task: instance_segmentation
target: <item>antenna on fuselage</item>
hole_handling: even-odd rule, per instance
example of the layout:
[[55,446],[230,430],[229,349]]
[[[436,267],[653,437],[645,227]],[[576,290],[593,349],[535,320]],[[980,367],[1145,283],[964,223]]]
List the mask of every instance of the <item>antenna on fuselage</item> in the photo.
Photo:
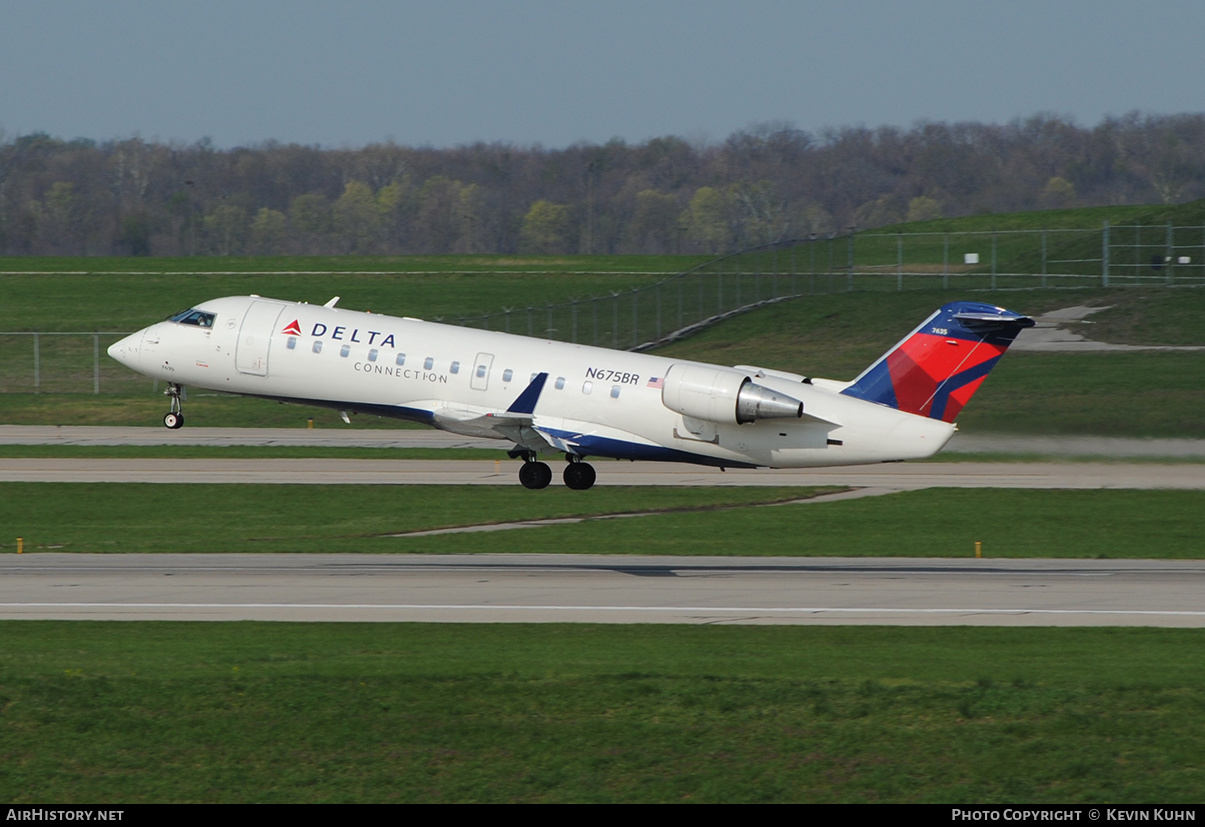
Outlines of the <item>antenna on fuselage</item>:
[[333,296],[329,301],[324,304],[324,307],[329,308],[334,308],[337,303],[340,299],[340,296]]

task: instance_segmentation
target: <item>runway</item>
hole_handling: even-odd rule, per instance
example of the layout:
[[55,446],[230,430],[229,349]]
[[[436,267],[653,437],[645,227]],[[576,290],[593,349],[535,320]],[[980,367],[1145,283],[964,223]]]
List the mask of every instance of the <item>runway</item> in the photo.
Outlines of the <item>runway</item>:
[[[365,429],[355,428],[319,429],[187,427],[176,432],[160,427],[36,426],[0,425],[0,445],[149,446],[310,446],[356,448],[472,448],[502,452],[509,445],[504,441],[466,437],[426,428]],[[957,433],[942,452],[955,454],[978,453],[1125,458],[1191,458],[1205,460],[1205,439],[1153,439],[1076,436],[1029,436]]]
[[[598,485],[651,486],[850,486],[890,492],[934,487],[1058,489],[1093,489],[1112,488],[1205,490],[1205,464],[1177,463],[978,463],[898,463],[819,469],[731,469],[724,473],[718,469],[671,463],[597,461]],[[0,458],[0,482],[327,484],[454,485],[517,485],[518,461],[313,459],[176,459]]]
[[593,555],[38,555],[0,557],[0,618],[9,619],[386,622],[786,624],[1205,627],[1205,561],[1178,561],[723,558],[672,558]]
[[[1205,626],[1205,561],[817,559],[813,558],[673,558],[584,555],[451,556],[319,555],[84,555],[40,554],[0,556],[0,618],[122,620],[232,620],[412,622],[532,622],[1063,626],[1078,625]],[[915,463],[800,470],[729,470],[671,464],[598,461],[599,485],[764,486],[846,485],[862,495],[932,487],[997,487],[1039,489],[1166,488],[1205,490],[1205,465],[1192,463],[1022,462]],[[26,482],[516,485],[516,462],[334,459],[164,459],[0,458],[0,480]],[[251,431],[219,429],[20,429],[0,425],[0,443],[25,444],[221,444],[498,447],[496,442],[466,439],[432,431]],[[1170,446],[1129,444],[1120,451],[1165,455]]]

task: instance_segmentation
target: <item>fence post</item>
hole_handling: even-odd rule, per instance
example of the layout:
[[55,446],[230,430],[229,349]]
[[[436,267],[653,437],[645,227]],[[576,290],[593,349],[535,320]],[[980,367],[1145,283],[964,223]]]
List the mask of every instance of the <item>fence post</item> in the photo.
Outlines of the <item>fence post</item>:
[[903,236],[901,231],[897,235],[897,292],[902,292],[902,288],[903,274],[902,270],[903,258]]
[[612,332],[613,336],[612,347],[618,350],[618,335],[619,313],[619,309],[618,294],[612,293],[613,317],[613,328]]
[[684,325],[683,323],[684,315],[684,277],[680,276],[677,278],[678,284],[678,318],[677,329],[681,329]]
[[1102,234],[1102,287],[1109,287],[1109,223],[1106,219],[1103,223]]
[[1043,288],[1047,287],[1047,229],[1044,228],[1041,237],[1041,285]]
[[656,283],[656,315],[655,338],[659,340],[662,334],[662,299],[661,282]]
[[1174,235],[1172,222],[1167,222],[1166,257],[1166,263],[1167,281],[1168,285],[1174,284],[1174,265],[1176,258],[1174,244]]
[[632,292],[632,302],[633,340],[632,347],[636,347],[640,344],[639,340],[638,325],[638,290],[634,289]]
[[944,232],[943,247],[943,289],[948,289],[949,283],[949,232]]
[[828,241],[828,270],[829,282],[828,293],[834,292],[835,279],[834,266],[834,253],[833,238],[830,237]]
[[798,295],[797,276],[797,246],[793,245],[791,248],[791,273],[792,277],[791,282],[791,295]]
[[854,288],[854,238],[852,230],[847,241],[847,292],[852,292]]
[[994,230],[992,233],[991,260],[991,289],[994,291],[997,287],[997,234]]
[[717,277],[717,314],[723,312],[723,276],[724,260],[722,257],[719,262],[719,267]]

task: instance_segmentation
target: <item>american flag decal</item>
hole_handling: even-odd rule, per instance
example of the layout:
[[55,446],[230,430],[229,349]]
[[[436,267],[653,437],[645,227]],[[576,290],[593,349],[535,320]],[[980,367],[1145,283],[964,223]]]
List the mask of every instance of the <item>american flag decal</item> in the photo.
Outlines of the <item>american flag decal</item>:
[[653,377],[648,381],[647,386],[654,388],[663,389],[664,385],[664,377]]

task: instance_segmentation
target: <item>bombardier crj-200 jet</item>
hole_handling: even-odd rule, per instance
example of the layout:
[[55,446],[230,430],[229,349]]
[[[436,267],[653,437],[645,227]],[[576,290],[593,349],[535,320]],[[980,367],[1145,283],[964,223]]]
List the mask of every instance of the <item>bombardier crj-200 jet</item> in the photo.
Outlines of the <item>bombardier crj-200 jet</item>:
[[1034,325],[1031,319],[997,306],[963,301],[944,305],[850,383],[744,365],[727,367],[340,309],[336,298],[321,306],[251,296],[209,300],[120,340],[107,350],[110,356],[142,374],[166,381],[172,407],[162,421],[170,429],[183,426],[182,386],[336,409],[410,420],[462,435],[513,442],[510,456],[522,459],[519,481],[531,490],[548,487],[554,473],[540,455],[564,454],[564,484],[573,489],[590,489],[597,476],[587,457],[673,461],[721,467],[800,467],[849,465],[928,458],[941,449],[955,432],[954,420],[1021,329]]

